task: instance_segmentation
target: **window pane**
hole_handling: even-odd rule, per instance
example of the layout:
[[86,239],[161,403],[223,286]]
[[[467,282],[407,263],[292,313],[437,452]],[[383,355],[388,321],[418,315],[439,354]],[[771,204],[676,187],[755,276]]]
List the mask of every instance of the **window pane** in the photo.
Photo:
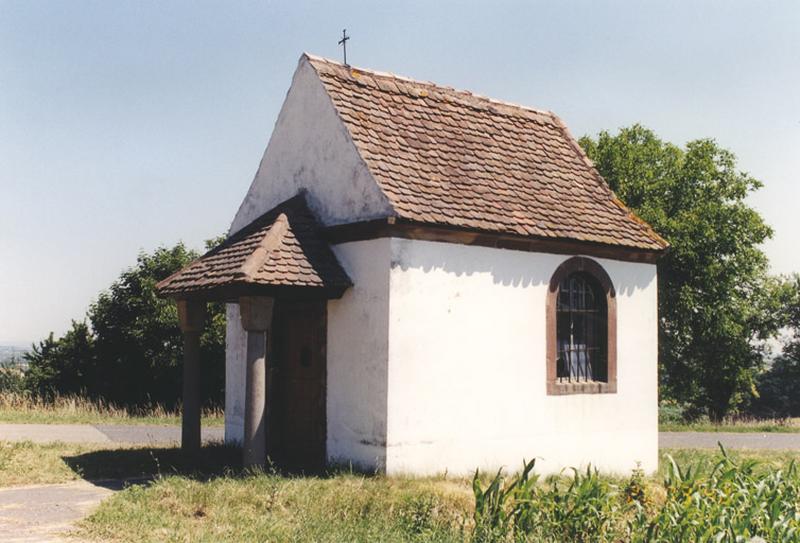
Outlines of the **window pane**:
[[606,379],[606,324],[607,314],[604,294],[592,277],[580,272],[567,276],[559,286],[556,321],[557,349],[557,378],[570,381],[590,381]]

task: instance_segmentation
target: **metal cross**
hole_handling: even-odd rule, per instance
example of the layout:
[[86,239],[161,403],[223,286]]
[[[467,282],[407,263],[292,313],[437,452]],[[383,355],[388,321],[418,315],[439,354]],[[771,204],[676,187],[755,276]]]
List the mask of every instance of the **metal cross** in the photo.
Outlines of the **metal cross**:
[[343,29],[343,35],[342,39],[338,42],[338,44],[343,46],[344,58],[344,64],[347,65],[346,46],[346,41],[350,39],[351,38],[346,35],[346,29]]

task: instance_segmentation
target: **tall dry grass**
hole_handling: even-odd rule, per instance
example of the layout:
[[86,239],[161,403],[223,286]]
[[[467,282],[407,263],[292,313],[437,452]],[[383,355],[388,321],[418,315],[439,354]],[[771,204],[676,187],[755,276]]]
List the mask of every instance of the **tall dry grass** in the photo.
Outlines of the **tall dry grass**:
[[[91,399],[75,395],[54,395],[46,398],[25,392],[21,393],[5,391],[0,393],[0,422],[15,423],[82,423],[95,424],[99,423],[118,424],[178,424],[180,420],[180,410],[168,410],[160,405],[156,405],[134,409],[119,406],[111,402]],[[204,424],[218,425],[223,423],[223,411],[217,408],[203,410]]]

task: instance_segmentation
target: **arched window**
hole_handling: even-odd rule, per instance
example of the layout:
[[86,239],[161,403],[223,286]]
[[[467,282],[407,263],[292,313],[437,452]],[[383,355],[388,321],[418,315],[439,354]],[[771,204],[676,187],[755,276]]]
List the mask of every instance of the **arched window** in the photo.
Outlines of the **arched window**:
[[605,296],[596,280],[589,274],[582,272],[573,272],[562,279],[559,284],[556,312],[557,329],[556,378],[568,382],[580,382],[607,381],[607,340],[606,336],[607,312]]
[[607,274],[597,262],[583,257],[574,257],[564,262],[556,271],[551,279],[547,308],[547,386],[549,394],[591,393],[616,392],[616,301],[614,289]]

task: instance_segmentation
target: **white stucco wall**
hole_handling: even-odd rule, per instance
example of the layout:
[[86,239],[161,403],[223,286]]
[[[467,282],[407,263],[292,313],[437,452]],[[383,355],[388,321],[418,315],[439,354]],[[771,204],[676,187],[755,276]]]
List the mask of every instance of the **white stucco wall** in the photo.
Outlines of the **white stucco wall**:
[[[618,393],[607,395],[546,396],[545,387],[545,299],[550,276],[566,256],[397,239],[383,239],[342,244],[333,248],[356,285],[341,298],[328,303],[328,337],[327,454],[330,462],[348,462],[393,473],[469,472],[476,468],[519,467],[523,458],[539,457],[540,472],[589,463],[608,471],[628,472],[639,461],[646,470],[657,469],[657,331],[655,266],[598,259],[616,285],[618,310]],[[322,224],[330,225],[392,215],[388,201],[372,179],[311,65],[301,59],[256,176],[230,228],[232,233],[304,188],[310,206]],[[225,440],[240,441],[243,435],[245,337],[236,304],[227,308]]]
[[252,184],[233,221],[230,232],[237,231],[279,203],[293,197],[302,189],[306,190],[309,205],[317,218],[325,226],[392,215],[388,201],[373,179],[312,66],[302,57],[299,64]]
[[385,469],[386,440],[388,339],[389,313],[389,281],[391,254],[391,240],[386,238],[374,240],[341,244],[334,247],[335,253],[354,283],[341,299],[328,301],[327,370],[327,456],[330,463],[352,464],[364,470]]
[[477,467],[519,469],[524,458],[538,457],[537,472],[555,472],[564,467],[591,464],[605,471],[628,473],[639,461],[646,471],[657,469],[657,319],[656,266],[598,259],[613,281],[617,295],[618,325],[618,392],[614,394],[546,396],[545,335],[546,293],[551,275],[566,256],[430,242],[394,239],[391,248],[387,437],[386,469],[388,473],[472,472]]
[[[388,238],[337,245],[333,248],[339,261],[353,281],[355,286],[347,290],[341,299],[328,301],[327,350],[327,459],[332,464],[351,464],[359,469],[372,470],[385,470],[386,436],[389,297],[389,280],[391,256],[391,242]],[[225,441],[242,442],[244,430],[244,411],[246,334],[241,327],[238,304],[227,304],[225,426]]]
[[[329,225],[370,219],[391,214],[388,202],[370,175],[315,72],[305,58],[301,59],[253,182],[232,223],[229,233],[234,233],[279,203],[294,196],[302,189],[306,190],[308,203],[322,224]],[[246,337],[241,325],[236,304],[229,304],[227,311],[225,441],[241,441],[243,434],[244,370],[246,350]],[[388,263],[384,270],[388,283]]]

